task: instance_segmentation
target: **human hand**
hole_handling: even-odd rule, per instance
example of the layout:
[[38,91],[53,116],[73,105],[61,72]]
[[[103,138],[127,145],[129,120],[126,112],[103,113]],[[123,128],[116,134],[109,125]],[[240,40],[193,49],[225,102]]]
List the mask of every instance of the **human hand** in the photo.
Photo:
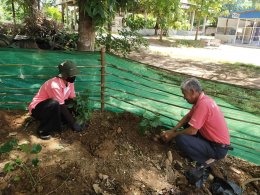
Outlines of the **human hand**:
[[162,140],[167,143],[168,142],[176,136],[176,130],[169,130],[167,131],[162,131],[162,133],[160,135]]

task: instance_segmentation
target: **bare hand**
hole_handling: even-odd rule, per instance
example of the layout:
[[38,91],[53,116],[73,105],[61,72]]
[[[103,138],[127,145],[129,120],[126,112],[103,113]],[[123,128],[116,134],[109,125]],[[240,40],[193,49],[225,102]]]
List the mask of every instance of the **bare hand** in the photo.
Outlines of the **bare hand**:
[[168,142],[176,136],[176,131],[174,130],[170,130],[168,131],[163,131],[160,135],[162,140],[167,143]]

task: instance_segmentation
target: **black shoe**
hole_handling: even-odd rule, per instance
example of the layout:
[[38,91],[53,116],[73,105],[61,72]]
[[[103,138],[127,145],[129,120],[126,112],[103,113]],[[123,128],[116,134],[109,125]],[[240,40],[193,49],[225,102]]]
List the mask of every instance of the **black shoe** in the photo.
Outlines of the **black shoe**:
[[82,126],[75,122],[72,127],[72,130],[76,132],[80,132],[84,130],[83,129]]
[[39,137],[44,140],[49,140],[51,137],[50,133],[45,131],[38,131]]

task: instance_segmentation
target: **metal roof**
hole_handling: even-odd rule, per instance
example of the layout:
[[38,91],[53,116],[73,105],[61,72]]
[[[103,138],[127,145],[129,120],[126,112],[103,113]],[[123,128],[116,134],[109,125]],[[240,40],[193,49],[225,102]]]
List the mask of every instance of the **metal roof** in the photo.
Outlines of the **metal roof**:
[[255,11],[240,13],[239,19],[240,18],[260,18],[260,11],[255,10]]
[[240,11],[232,13],[233,14],[229,17],[231,17],[235,15],[238,17],[236,18],[245,18],[243,19],[250,18],[260,18],[260,10],[249,10],[245,11]]

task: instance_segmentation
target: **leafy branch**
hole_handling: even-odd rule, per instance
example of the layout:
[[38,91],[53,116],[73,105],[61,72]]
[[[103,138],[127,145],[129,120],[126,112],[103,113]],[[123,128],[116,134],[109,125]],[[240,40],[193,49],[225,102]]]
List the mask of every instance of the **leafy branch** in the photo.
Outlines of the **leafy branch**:
[[83,125],[90,120],[92,113],[92,111],[89,98],[89,92],[90,91],[86,90],[77,95],[77,97],[75,99],[74,104],[70,106],[73,110],[74,110],[77,123],[80,123],[78,124]]
[[144,135],[150,132],[150,133],[156,130],[156,128],[162,126],[162,122],[160,120],[160,116],[158,114],[153,116],[151,116],[146,113],[144,113],[142,117],[142,119],[140,123],[139,124],[139,128],[140,126],[139,130],[140,134]]

